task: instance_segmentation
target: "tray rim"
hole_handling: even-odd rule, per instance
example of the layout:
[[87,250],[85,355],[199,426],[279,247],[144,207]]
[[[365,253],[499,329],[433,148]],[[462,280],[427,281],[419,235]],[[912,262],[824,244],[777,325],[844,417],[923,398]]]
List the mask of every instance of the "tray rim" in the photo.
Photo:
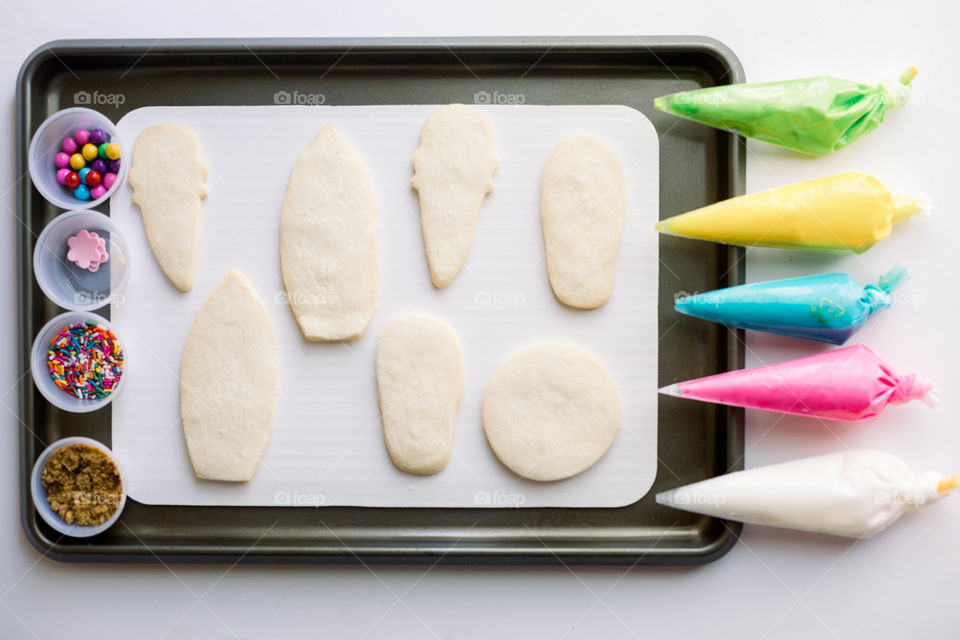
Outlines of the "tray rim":
[[[293,553],[281,546],[255,545],[242,553],[197,545],[188,553],[172,545],[143,545],[145,551],[112,551],[91,553],[92,546],[62,545],[63,537],[53,540],[43,533],[30,499],[27,479],[33,463],[27,459],[27,418],[33,415],[32,382],[28,376],[21,376],[19,384],[19,489],[21,525],[27,540],[44,556],[63,562],[101,562],[186,563],[239,562],[267,564],[314,563],[347,564],[420,564],[428,562],[451,564],[583,564],[592,565],[621,564],[702,565],[721,558],[736,544],[743,525],[737,522],[724,523],[722,532],[706,546],[687,551],[674,549],[665,554],[647,550],[639,554],[624,547],[610,548],[586,543],[570,548],[530,545],[498,546],[420,543],[415,549],[372,544],[359,548],[338,544],[312,545],[311,554]],[[335,38],[245,38],[241,46],[253,56],[257,50],[279,53],[342,51],[353,53],[473,51],[499,50],[534,51],[544,49],[586,54],[592,51],[632,51],[692,52],[712,58],[722,68],[732,84],[746,81],[742,65],[731,49],[718,40],[705,36],[566,36],[558,46],[556,36],[518,36],[433,38],[417,37]],[[25,151],[28,74],[36,67],[61,54],[127,54],[140,51],[145,55],[239,52],[235,38],[178,38],[174,39],[57,39],[41,45],[28,55],[18,72],[15,97],[17,172],[17,216],[26,209],[32,185],[26,173]],[[17,271],[18,335],[22,338],[18,355],[19,372],[28,371],[30,345],[24,253],[29,245],[29,227],[21,222],[17,236]],[[730,193],[739,194],[745,191],[745,155],[743,138],[723,133],[734,139],[730,145],[728,187]],[[729,357],[737,367],[744,367],[743,331],[728,333]],[[729,448],[732,440],[743,445],[743,410],[735,410],[734,436],[724,443]],[[731,248],[735,256],[731,270],[741,282],[744,278],[743,249]]]

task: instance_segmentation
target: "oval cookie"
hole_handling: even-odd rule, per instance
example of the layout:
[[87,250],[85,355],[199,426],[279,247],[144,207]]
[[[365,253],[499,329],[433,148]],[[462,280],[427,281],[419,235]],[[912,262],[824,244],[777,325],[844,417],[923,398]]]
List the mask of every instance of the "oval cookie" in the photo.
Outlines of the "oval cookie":
[[464,367],[459,342],[455,333],[447,324],[433,317],[421,314],[407,314],[393,318],[383,329],[378,342],[376,354],[376,375],[379,405],[387,451],[396,466],[406,472],[421,475],[437,473],[445,467],[452,451],[456,416],[464,386]]
[[565,139],[556,145],[546,161],[541,182],[541,217],[545,243],[548,278],[555,296],[563,303],[576,308],[591,309],[601,306],[609,299],[613,288],[616,258],[622,234],[626,209],[626,189],[620,161],[612,147],[599,139],[581,135]]

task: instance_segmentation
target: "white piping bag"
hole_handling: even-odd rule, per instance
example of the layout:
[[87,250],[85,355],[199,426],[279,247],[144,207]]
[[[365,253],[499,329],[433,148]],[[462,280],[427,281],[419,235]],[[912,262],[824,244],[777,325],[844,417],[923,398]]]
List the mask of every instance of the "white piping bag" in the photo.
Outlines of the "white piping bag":
[[661,504],[688,511],[742,522],[852,537],[869,537],[881,531],[907,513],[938,501],[960,485],[959,475],[947,476],[931,471],[916,474],[897,456],[880,451],[854,450],[814,457],[727,474],[657,494],[656,501]]

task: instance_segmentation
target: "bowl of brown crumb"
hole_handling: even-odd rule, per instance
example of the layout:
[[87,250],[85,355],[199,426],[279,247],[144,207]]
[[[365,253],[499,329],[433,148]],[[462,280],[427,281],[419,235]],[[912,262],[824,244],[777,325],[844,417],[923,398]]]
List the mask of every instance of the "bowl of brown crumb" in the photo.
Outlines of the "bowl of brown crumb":
[[34,503],[43,520],[60,533],[74,537],[89,537],[105,531],[117,521],[126,501],[126,477],[109,448],[93,439],[82,437],[68,437],[53,443],[41,453],[34,466],[31,478],[31,486]]

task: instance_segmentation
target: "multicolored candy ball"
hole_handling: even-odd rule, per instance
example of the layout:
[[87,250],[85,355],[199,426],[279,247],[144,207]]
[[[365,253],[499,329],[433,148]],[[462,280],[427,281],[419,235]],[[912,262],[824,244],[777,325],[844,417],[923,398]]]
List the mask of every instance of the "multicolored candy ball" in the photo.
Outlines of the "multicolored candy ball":
[[121,161],[118,157],[118,159],[112,160],[108,164],[108,170],[112,173],[116,174],[119,173],[121,165]]
[[117,176],[114,172],[110,172],[103,174],[101,185],[107,190],[113,187],[114,183],[116,182]]
[[55,166],[59,169],[68,168],[70,160],[70,155],[64,152],[58,152],[55,157]]
[[76,141],[71,137],[67,137],[62,141],[61,145],[62,151],[70,155],[75,154],[79,148]]
[[86,182],[86,178],[88,174],[91,170],[90,168],[84,168],[80,170],[79,169],[78,174],[82,184]]
[[107,136],[104,130],[100,129],[95,129],[90,131],[90,135],[89,142],[97,146],[106,142]]
[[90,187],[96,187],[100,185],[102,181],[102,175],[98,172],[94,170],[89,170],[84,179],[84,183]]
[[59,184],[64,185],[66,184],[66,179],[67,175],[71,173],[70,168],[60,168],[57,173],[57,180]]
[[98,156],[98,147],[91,143],[88,143],[82,147],[82,151],[81,151],[83,158],[87,161],[91,161],[95,160]]
[[91,169],[100,173],[101,175],[107,172],[107,163],[105,160],[98,158],[98,159],[89,164]]
[[92,199],[97,200],[103,197],[107,193],[107,189],[101,184],[94,187],[90,190],[90,195]]
[[108,159],[113,160],[118,160],[121,155],[121,150],[120,145],[114,142],[109,142],[106,146],[105,152]]
[[78,153],[74,153],[74,154],[70,156],[69,166],[75,171],[79,171],[81,169],[85,167],[86,163],[82,155]]
[[67,173],[64,179],[64,185],[70,189],[76,189],[81,183],[80,176],[75,172],[71,171]]
[[77,144],[81,146],[87,144],[90,140],[90,132],[85,129],[79,129],[74,132],[73,137]]
[[89,199],[90,195],[89,188],[85,185],[81,184],[75,188],[73,192],[75,197],[79,200],[85,200]]

